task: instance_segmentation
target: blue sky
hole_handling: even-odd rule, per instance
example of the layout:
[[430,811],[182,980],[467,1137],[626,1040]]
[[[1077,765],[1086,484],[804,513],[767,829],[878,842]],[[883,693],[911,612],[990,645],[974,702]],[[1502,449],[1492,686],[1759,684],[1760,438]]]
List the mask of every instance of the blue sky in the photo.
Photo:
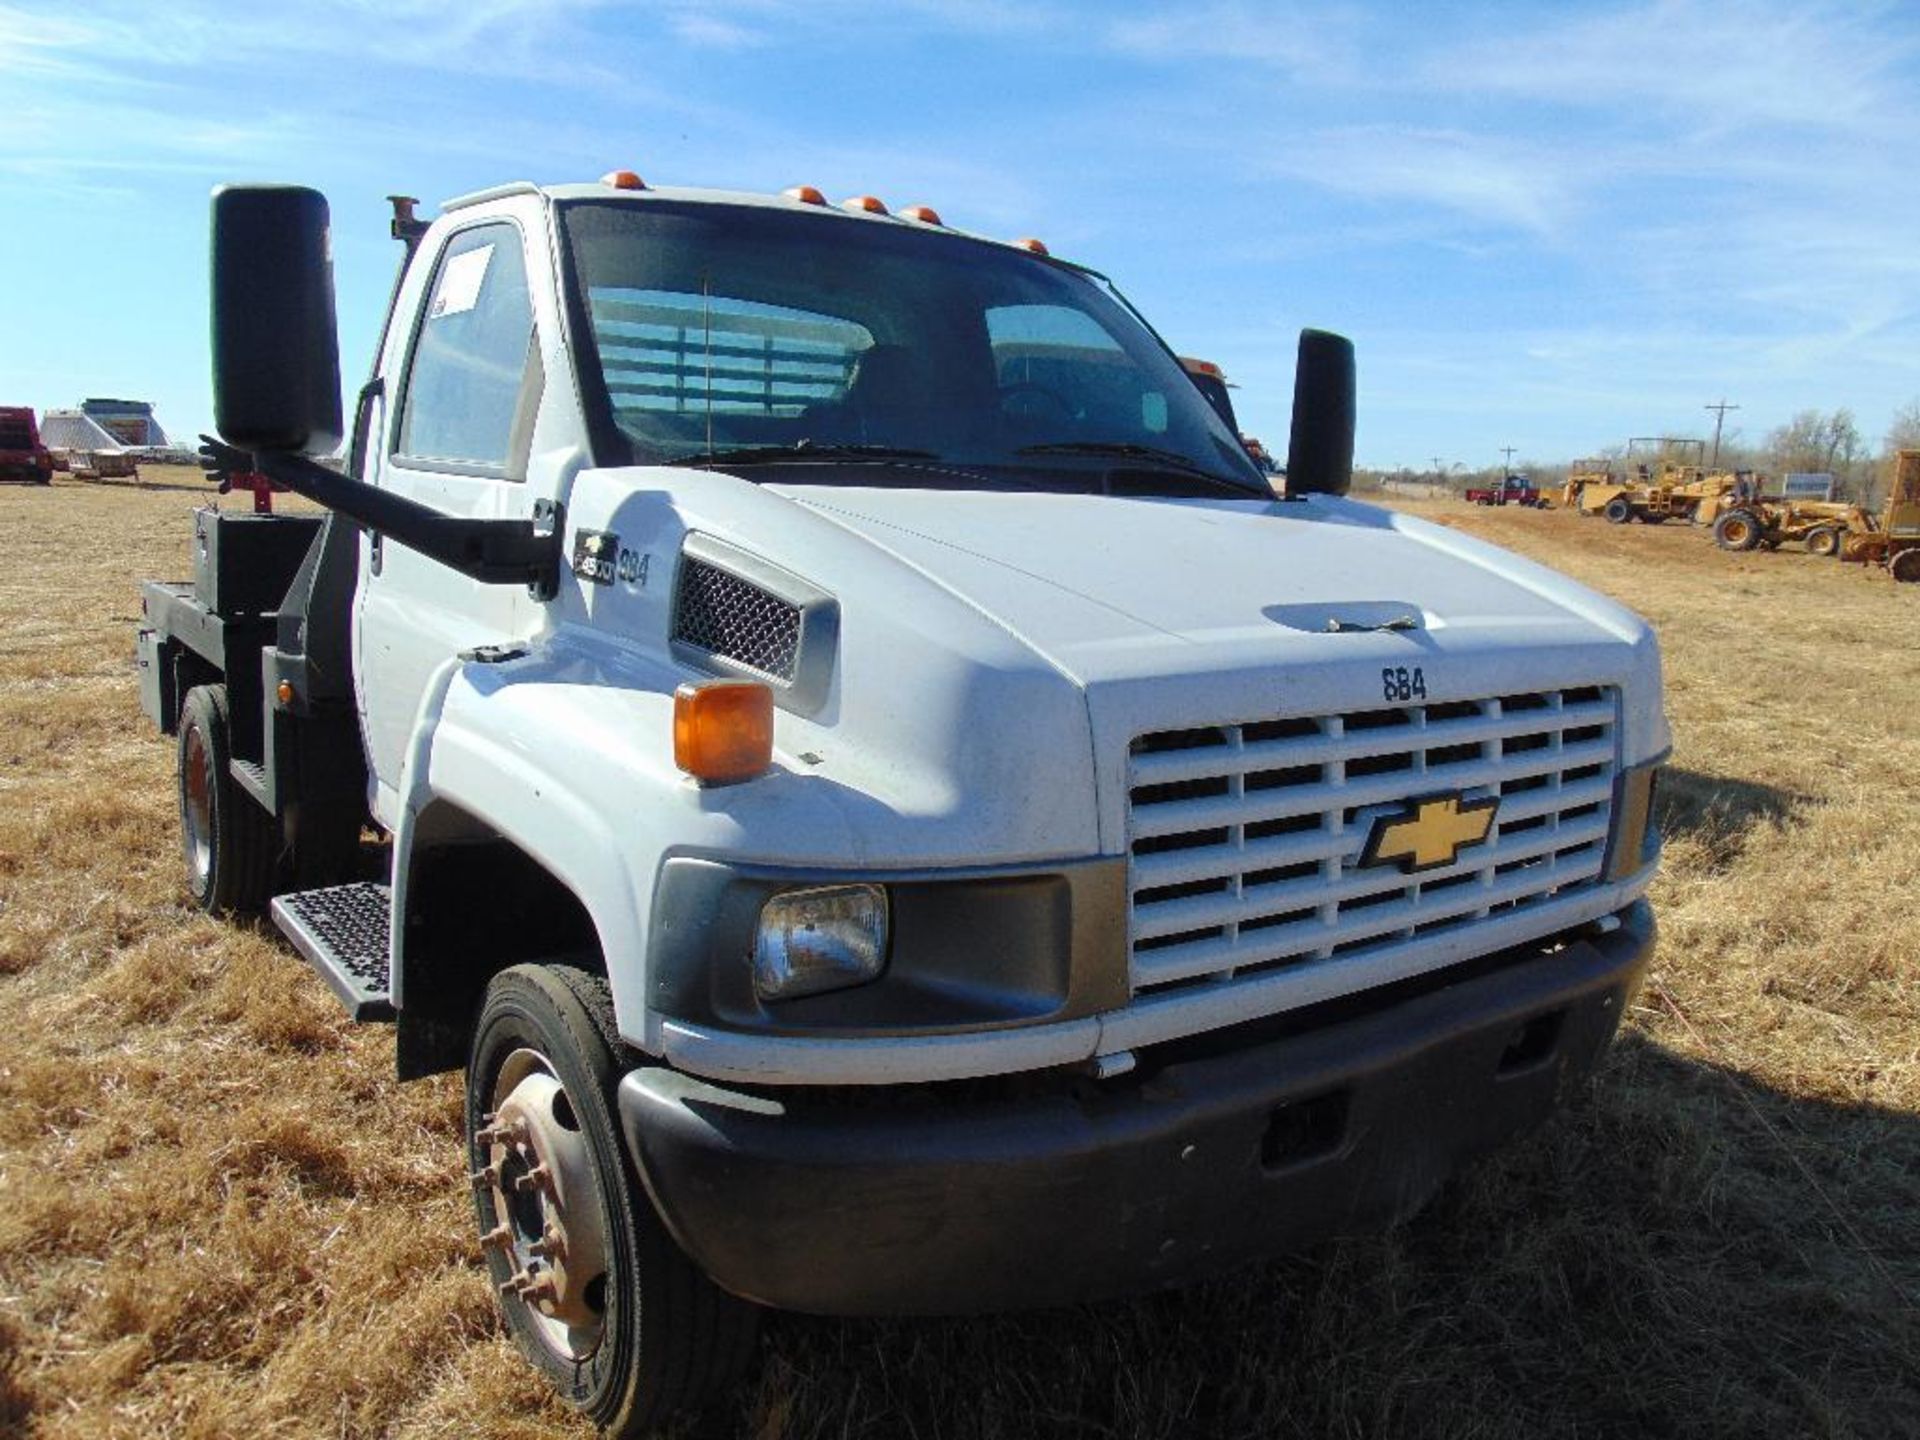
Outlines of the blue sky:
[[1353,335],[1361,358],[1359,459],[1375,465],[1492,464],[1505,444],[1529,458],[1562,459],[1646,433],[1710,434],[1704,405],[1723,396],[1743,406],[1728,424],[1754,442],[1798,408],[1850,406],[1874,446],[1896,408],[1920,397],[1919,8],[1904,4],[1290,5],[1203,0],[1179,6],[940,0],[725,0],[626,4],[588,0],[298,0],[286,9],[195,1],[0,3],[0,403],[66,406],[91,393],[148,398],[180,436],[206,425],[205,196],[223,179],[314,183],[330,196],[348,384],[363,374],[398,250],[384,234],[387,192],[439,199],[507,179],[576,180],[623,165],[656,182],[776,190],[795,183],[936,206],[950,223],[994,235],[1031,235],[1114,276],[1175,347],[1225,364],[1247,429],[1283,441],[1296,330],[1315,324]]

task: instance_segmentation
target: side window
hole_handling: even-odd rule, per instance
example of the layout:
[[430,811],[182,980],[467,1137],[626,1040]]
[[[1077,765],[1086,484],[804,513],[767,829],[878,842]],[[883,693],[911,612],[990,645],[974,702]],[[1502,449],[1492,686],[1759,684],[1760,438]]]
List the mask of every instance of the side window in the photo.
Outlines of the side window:
[[402,405],[398,453],[409,458],[500,468],[508,463],[515,417],[529,359],[533,320],[519,233],[512,225],[494,224],[460,232],[448,245],[438,261],[410,363]]

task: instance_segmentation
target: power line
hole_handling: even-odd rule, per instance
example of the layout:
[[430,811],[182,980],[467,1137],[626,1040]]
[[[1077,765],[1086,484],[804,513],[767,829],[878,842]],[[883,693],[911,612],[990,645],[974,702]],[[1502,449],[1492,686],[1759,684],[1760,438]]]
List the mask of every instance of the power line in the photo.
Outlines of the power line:
[[1716,413],[1716,425],[1714,437],[1712,457],[1709,468],[1717,468],[1721,439],[1722,426],[1725,413],[1731,410],[1739,410],[1741,406],[1727,403],[1724,399],[1716,404],[1709,404],[1702,408]]
[[1501,448],[1505,461],[1505,469],[1502,474],[1511,472],[1511,457],[1516,451],[1517,447],[1507,446]]

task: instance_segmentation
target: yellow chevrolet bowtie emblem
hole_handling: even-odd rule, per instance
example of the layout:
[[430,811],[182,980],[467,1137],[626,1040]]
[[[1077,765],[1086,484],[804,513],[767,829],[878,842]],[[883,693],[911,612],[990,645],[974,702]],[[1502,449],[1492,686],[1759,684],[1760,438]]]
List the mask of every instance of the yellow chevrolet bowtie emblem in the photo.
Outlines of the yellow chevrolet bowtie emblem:
[[1468,801],[1456,793],[1413,801],[1401,812],[1377,817],[1359,863],[1364,867],[1398,862],[1404,871],[1418,871],[1452,864],[1461,849],[1482,842],[1488,834],[1499,802],[1497,796]]

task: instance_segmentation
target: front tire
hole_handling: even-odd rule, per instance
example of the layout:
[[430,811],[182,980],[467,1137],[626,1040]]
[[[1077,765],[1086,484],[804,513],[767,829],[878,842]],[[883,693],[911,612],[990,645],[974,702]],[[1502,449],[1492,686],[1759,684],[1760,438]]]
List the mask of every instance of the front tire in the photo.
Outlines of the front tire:
[[1622,497],[1617,497],[1608,503],[1603,512],[1605,519],[1610,523],[1618,525],[1625,524],[1633,517],[1634,510],[1631,504]]
[[563,965],[516,965],[489,984],[474,1033],[467,1074],[466,1139],[487,1266],[515,1341],[566,1401],[612,1437],[645,1435],[675,1413],[694,1409],[742,1369],[757,1331],[757,1311],[714,1286],[677,1247],[657,1215],[627,1152],[618,1121],[616,1089],[630,1061],[615,1028],[610,994],[604,978]]
[[1721,515],[1715,523],[1713,532],[1716,545],[1725,550],[1733,552],[1751,551],[1761,543],[1762,531],[1760,523],[1749,511],[1734,510]]
[[1839,554],[1841,547],[1841,531],[1834,527],[1817,527],[1806,535],[1804,545],[1807,552],[1813,555],[1823,557],[1833,557]]
[[231,728],[225,684],[213,684],[191,688],[182,705],[177,731],[177,784],[183,849],[189,890],[196,904],[211,914],[247,914],[262,911],[272,894],[279,848],[277,821],[236,785],[231,772]]

